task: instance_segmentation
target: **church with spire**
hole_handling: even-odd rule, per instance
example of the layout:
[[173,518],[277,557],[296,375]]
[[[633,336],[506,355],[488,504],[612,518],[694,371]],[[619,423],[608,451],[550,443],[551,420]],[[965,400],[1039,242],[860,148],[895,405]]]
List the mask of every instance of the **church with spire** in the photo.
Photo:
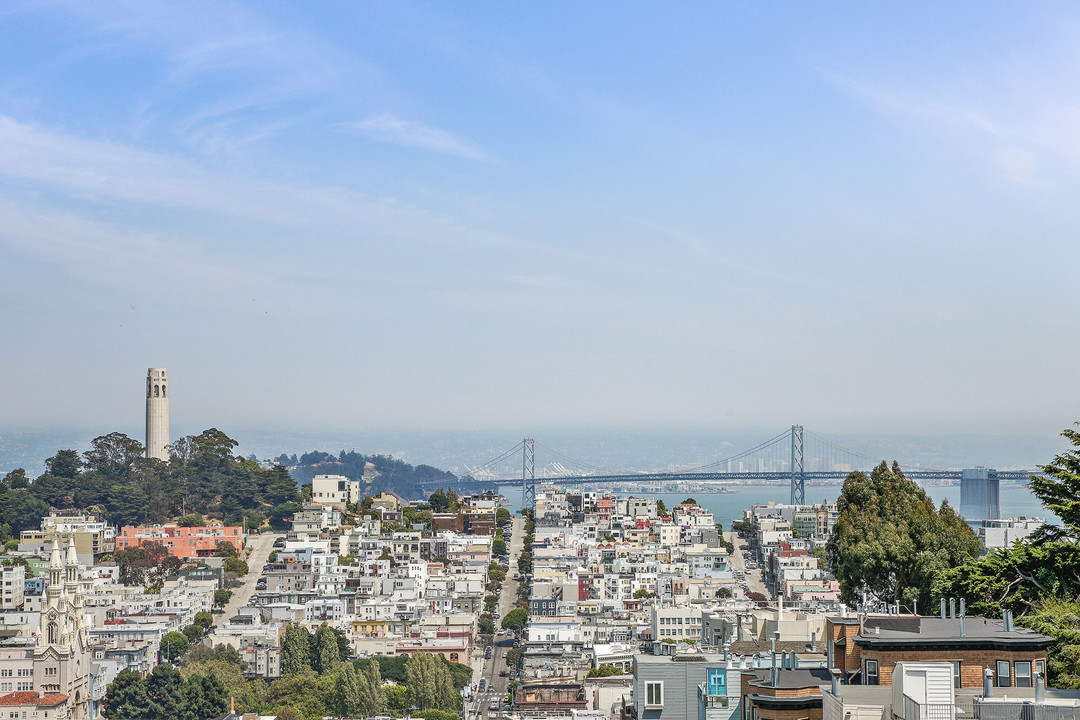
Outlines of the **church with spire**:
[[79,575],[80,569],[74,539],[70,537],[65,556],[54,539],[49,562],[49,578],[44,606],[41,612],[41,631],[33,652],[33,670],[34,686],[39,692],[64,694],[68,697],[67,712],[69,718],[90,718],[90,695],[89,688],[92,658],[90,646],[89,626],[84,607]]

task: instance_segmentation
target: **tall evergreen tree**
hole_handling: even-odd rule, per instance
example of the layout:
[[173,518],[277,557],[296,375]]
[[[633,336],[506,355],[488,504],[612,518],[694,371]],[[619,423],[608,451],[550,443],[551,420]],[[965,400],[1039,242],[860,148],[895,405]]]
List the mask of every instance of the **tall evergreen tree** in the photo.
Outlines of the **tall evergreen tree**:
[[846,479],[837,503],[840,516],[827,544],[827,558],[839,581],[844,602],[854,604],[861,602],[863,595],[872,603],[904,603],[910,609],[917,603],[928,608],[933,598],[933,584],[937,575],[944,570],[979,556],[983,546],[964,520],[944,501],[939,511],[921,488],[905,477],[896,463],[890,468],[883,462],[868,475],[854,471]]
[[281,668],[283,675],[291,675],[311,667],[310,660],[310,652],[311,636],[307,629],[297,623],[289,623],[286,627],[282,641]]

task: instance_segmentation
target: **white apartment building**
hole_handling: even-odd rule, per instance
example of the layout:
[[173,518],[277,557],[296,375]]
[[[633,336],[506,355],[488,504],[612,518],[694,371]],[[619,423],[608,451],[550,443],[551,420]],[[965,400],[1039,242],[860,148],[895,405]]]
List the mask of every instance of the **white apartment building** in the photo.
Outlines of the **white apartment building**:
[[317,505],[330,505],[340,509],[345,507],[347,503],[359,503],[360,497],[359,482],[351,480],[342,475],[315,475],[312,481],[312,502]]
[[701,642],[702,626],[702,612],[700,607],[692,606],[678,606],[663,608],[655,606],[652,609],[651,623],[654,642],[669,639],[676,640],[691,639],[697,642]]

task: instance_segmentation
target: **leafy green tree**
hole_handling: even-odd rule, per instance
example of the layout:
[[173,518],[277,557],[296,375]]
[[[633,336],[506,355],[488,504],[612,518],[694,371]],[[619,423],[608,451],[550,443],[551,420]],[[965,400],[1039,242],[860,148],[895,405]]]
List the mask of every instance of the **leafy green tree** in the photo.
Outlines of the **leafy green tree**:
[[865,592],[867,599],[882,603],[902,603],[911,608],[915,603],[928,608],[932,601],[935,578],[942,571],[977,557],[983,546],[965,521],[944,501],[939,511],[923,490],[905,477],[895,462],[891,469],[883,462],[868,475],[855,471],[846,478],[837,503],[840,516],[827,544],[827,557],[840,583],[842,598],[847,604],[856,604]]
[[182,631],[184,635],[188,640],[190,644],[194,644],[200,641],[204,635],[204,630],[199,625],[193,624],[185,627]]
[[198,626],[204,630],[208,630],[214,623],[212,613],[205,611],[198,611],[194,618],[194,624]]
[[300,504],[293,502],[285,502],[274,506],[272,509],[268,518],[268,523],[273,530],[280,532],[287,530],[291,524],[292,517],[303,509]]
[[226,559],[223,565],[224,570],[230,573],[234,573],[239,576],[243,576],[249,573],[249,567],[246,562],[234,556]]
[[223,608],[228,604],[231,598],[232,594],[231,590],[219,588],[215,590],[213,598],[213,607]]
[[633,597],[636,599],[647,599],[655,597],[654,593],[644,588],[640,588],[633,593]]
[[137,720],[147,716],[149,704],[146,685],[140,674],[130,669],[124,669],[119,672],[113,682],[109,684],[102,709],[104,716],[112,720]]
[[[364,712],[361,701],[361,693],[355,668],[350,664],[341,664],[336,671],[334,701],[335,713],[342,717],[358,717]],[[377,667],[377,663],[370,663],[373,665]]]
[[222,680],[217,676],[210,674],[206,675],[195,673],[186,678],[184,685],[184,705],[181,717],[184,720],[205,720],[226,714],[228,707],[226,688]]
[[496,524],[503,525],[509,523],[513,520],[510,511],[506,508],[501,507],[496,510]]
[[532,571],[532,557],[531,552],[523,550],[518,557],[518,567],[520,573],[527,574]]
[[406,682],[415,705],[421,710],[433,709],[444,710],[456,710],[460,702],[460,696],[454,688],[450,671],[446,665],[427,652],[410,654],[406,666]]
[[[148,703],[146,715],[151,718],[176,718],[181,717],[185,700],[185,684],[180,672],[176,667],[168,663],[163,663],[154,668],[147,680],[147,692]],[[174,634],[183,639],[183,635],[179,633],[170,633],[165,636]],[[165,643],[164,638],[162,642],[163,648]]]
[[5,475],[3,482],[8,488],[13,490],[20,489],[24,489],[30,487],[30,482],[24,469],[18,468]]
[[730,588],[725,587],[721,587],[716,591],[715,596],[718,599],[728,599],[733,597],[733,594]]
[[489,579],[491,582],[498,583],[505,580],[506,574],[504,569],[496,563],[490,563],[489,568]]
[[[360,711],[367,716],[377,715],[383,708],[385,701],[383,693],[383,682],[380,674],[379,663],[369,663],[364,671],[359,674],[358,681]],[[352,669],[351,665],[347,664],[343,666]]]
[[494,620],[491,614],[485,613],[479,616],[478,621],[478,632],[482,635],[489,635],[494,633]]
[[667,509],[665,504],[662,499],[657,499],[656,504],[656,510],[658,515],[662,516],[667,515]]
[[114,432],[107,435],[98,437],[91,441],[91,449],[84,453],[85,466],[91,471],[99,472],[112,478],[118,478],[128,473],[135,461],[142,457],[144,450],[143,445],[136,440],[122,433]]
[[184,656],[188,651],[190,644],[186,635],[181,632],[173,631],[166,634],[161,640],[160,645],[162,657],[171,662],[175,662]]
[[528,612],[523,608],[515,608],[502,617],[501,628],[513,631],[518,631],[524,628],[528,622]]
[[513,648],[507,652],[507,656],[506,658],[507,664],[511,667],[518,667],[523,659],[523,650],[520,648]]
[[386,709],[396,716],[402,715],[411,708],[413,704],[410,692],[408,686],[398,685],[390,685],[383,688]]
[[281,644],[281,667],[282,675],[290,675],[298,673],[305,669],[311,667],[310,657],[311,635],[308,630],[298,623],[287,623]]
[[15,516],[10,523],[12,533],[20,533],[24,530],[39,529],[41,518],[49,514],[50,509],[49,505],[36,497],[27,494],[19,498],[15,505]]
[[311,666],[318,673],[326,673],[341,661],[340,652],[336,636],[332,628],[324,621],[317,629],[310,647],[311,655]]
[[505,555],[507,552],[507,546],[504,540],[500,538],[496,538],[492,544],[492,553],[496,555]]
[[286,467],[279,465],[269,471],[266,475],[262,492],[264,501],[273,506],[285,503],[295,503],[298,498],[298,487],[296,482],[290,475]]
[[[206,521],[201,513],[192,513],[181,517],[176,524],[181,527],[206,527]],[[231,543],[225,543],[232,547]]]
[[457,510],[458,502],[458,495],[452,488],[438,488],[429,498],[429,504],[433,513],[453,512]]
[[485,612],[490,613],[494,613],[497,607],[498,601],[498,596],[491,594],[489,594],[484,597],[484,604]]
[[78,453],[74,450],[67,449],[58,451],[56,455],[50,458],[45,461],[46,473],[59,478],[73,479],[77,477],[83,466],[83,462]]
[[267,696],[267,704],[277,709],[277,713],[280,719],[285,708],[289,708],[295,717],[305,720],[313,720],[331,715],[335,698],[336,673],[329,673],[320,676],[309,668],[305,668],[300,672],[283,677],[271,683]]

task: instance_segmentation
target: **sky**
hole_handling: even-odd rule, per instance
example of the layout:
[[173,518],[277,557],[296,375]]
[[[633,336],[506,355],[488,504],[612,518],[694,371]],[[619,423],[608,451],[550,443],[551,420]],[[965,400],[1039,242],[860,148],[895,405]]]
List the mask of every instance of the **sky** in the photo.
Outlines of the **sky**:
[[819,432],[1055,434],[1080,418],[1076,280],[1080,266],[1080,8],[1071,3],[219,2],[137,2],[8,2],[0,15],[0,427],[39,428],[85,425],[141,429],[146,368],[169,368],[173,425],[438,428],[806,426]]

